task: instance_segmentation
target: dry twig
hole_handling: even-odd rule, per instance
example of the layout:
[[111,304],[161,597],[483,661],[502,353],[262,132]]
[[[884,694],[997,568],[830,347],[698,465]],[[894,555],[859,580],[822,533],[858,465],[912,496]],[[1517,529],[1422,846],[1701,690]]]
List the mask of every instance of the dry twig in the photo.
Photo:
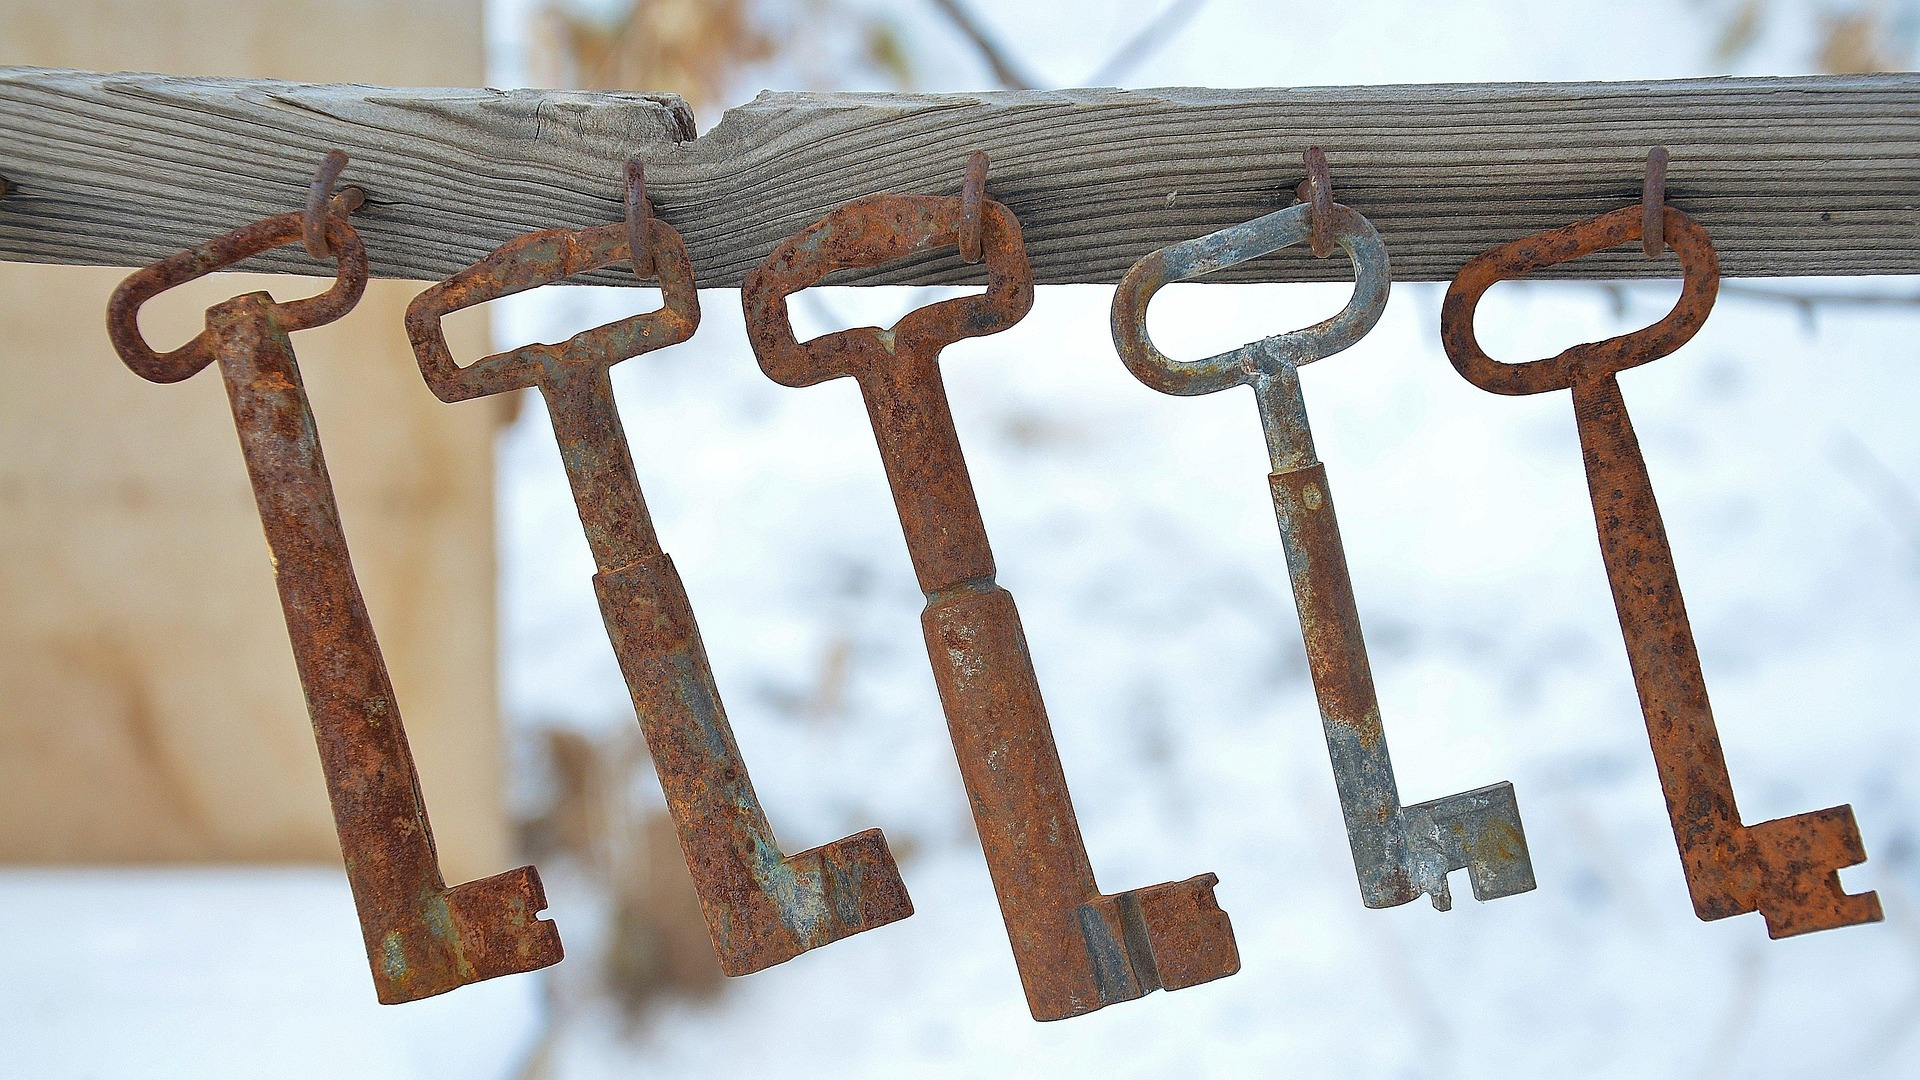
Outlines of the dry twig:
[[1208,0],[1173,0],[1157,16],[1145,25],[1088,78],[1087,86],[1113,85],[1170,42],[1204,7]]
[[931,0],[934,6],[940,10],[975,48],[1003,88],[1019,90],[1038,88],[1038,81],[1020,67],[1002,45],[986,29],[976,14],[961,0]]

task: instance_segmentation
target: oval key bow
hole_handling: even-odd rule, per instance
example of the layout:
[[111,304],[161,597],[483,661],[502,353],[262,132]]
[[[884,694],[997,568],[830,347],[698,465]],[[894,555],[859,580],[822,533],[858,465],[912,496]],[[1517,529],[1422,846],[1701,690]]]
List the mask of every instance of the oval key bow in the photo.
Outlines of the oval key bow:
[[1161,392],[1183,396],[1207,394],[1249,382],[1261,374],[1271,374],[1282,364],[1297,366],[1330,356],[1352,346],[1372,329],[1384,310],[1390,290],[1389,262],[1384,242],[1367,218],[1340,204],[1333,206],[1334,240],[1349,256],[1355,271],[1355,291],[1339,314],[1314,326],[1265,338],[1197,362],[1175,362],[1156,347],[1147,331],[1145,314],[1152,297],[1165,285],[1210,273],[1311,239],[1315,205],[1303,203],[1245,223],[1155,251],[1132,266],[1116,290],[1111,317],[1114,341],[1123,361],[1140,381]]

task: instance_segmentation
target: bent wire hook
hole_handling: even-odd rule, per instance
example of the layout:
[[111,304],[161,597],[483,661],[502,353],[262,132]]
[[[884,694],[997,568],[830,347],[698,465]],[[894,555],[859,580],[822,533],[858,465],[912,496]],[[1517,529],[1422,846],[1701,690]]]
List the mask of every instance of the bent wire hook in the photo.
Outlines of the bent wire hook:
[[[956,755],[1032,1015],[1042,1021],[1076,1016],[1162,988],[1174,990],[1230,975],[1240,967],[1231,924],[1214,899],[1214,874],[1107,895],[1097,888],[1012,595],[995,583],[995,564],[944,389],[939,360],[947,344],[1008,329],[1026,314],[1034,301],[1031,271],[1014,214],[997,201],[951,197],[875,195],[851,201],[779,245],[746,279],[741,292],[748,331],[762,369],[777,382],[797,388],[851,375],[860,386],[925,604],[923,632]],[[787,298],[838,269],[874,266],[965,242],[972,231],[967,204],[979,207],[979,233],[989,281],[985,294],[943,301],[908,313],[889,330],[855,327],[800,344],[789,321]]]
[[[698,298],[687,253],[676,231],[650,214],[633,221],[578,230],[554,229],[526,234],[414,298],[406,321],[423,375],[438,398],[449,403],[536,386],[544,397],[582,524],[597,567],[594,585],[608,631],[670,809],[722,969],[731,977],[761,970],[838,939],[908,917],[913,910],[885,838],[877,828],[785,857],[762,810],[726,716],[684,586],[652,525],[611,390],[610,368],[623,360],[685,341],[699,324]],[[580,333],[560,345],[533,344],[458,367],[448,349],[440,319],[449,313],[627,260],[635,224],[649,240],[638,262],[658,276],[664,307]]]
[[[1111,320],[1115,346],[1129,370],[1144,384],[1166,394],[1194,397],[1246,384],[1254,390],[1271,462],[1270,487],[1363,901],[1370,908],[1398,906],[1426,893],[1441,911],[1451,907],[1447,873],[1465,866],[1476,898],[1492,900],[1536,887],[1512,785],[1505,782],[1423,803],[1401,806],[1326,473],[1316,456],[1297,369],[1350,347],[1374,327],[1388,299],[1390,277],[1386,247],[1369,221],[1348,207],[1323,200],[1324,214],[1312,201],[1151,253],[1130,268],[1114,295]],[[1354,294],[1338,316],[1310,328],[1266,338],[1205,360],[1175,363],[1154,346],[1146,330],[1146,308],[1159,288],[1301,243],[1313,235],[1317,217],[1332,226],[1332,240],[1347,252],[1357,274]]]
[[[467,983],[547,967],[563,957],[554,924],[535,915],[547,905],[539,874],[531,865],[449,888],[441,875],[418,779],[387,672],[354,572],[313,416],[291,347],[290,333],[330,323],[354,308],[367,284],[366,252],[355,230],[338,214],[311,215],[295,212],[268,218],[138,271],[119,285],[108,306],[108,333],[125,364],[142,377],[158,383],[179,382],[217,361],[226,387],[270,554],[300,679],[310,714],[350,884],[379,1001],[392,1004],[443,993]],[[335,284],[321,295],[282,304],[263,291],[239,296],[208,309],[206,330],[180,349],[156,355],[138,331],[139,308],[160,293],[263,252],[298,242],[307,234],[323,236],[338,267]]]

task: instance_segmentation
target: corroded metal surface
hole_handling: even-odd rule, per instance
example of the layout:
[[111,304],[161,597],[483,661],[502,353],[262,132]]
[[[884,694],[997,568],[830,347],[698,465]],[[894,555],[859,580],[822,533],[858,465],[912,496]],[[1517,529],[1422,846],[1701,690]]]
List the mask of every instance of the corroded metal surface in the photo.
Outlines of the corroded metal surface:
[[1664,239],[1682,258],[1683,292],[1671,313],[1650,328],[1569,349],[1552,359],[1513,364],[1494,361],[1478,345],[1472,325],[1478,300],[1494,283],[1642,238],[1643,207],[1637,205],[1493,249],[1469,262],[1449,288],[1442,310],[1442,338],[1454,366],[1476,387],[1506,395],[1528,395],[1570,388],[1604,560],[1694,908],[1703,921],[1760,911],[1774,939],[1881,919],[1877,895],[1844,893],[1836,870],[1863,862],[1866,855],[1849,805],[1748,825],[1741,824],[1663,522],[1617,380],[1617,373],[1664,357],[1684,345],[1706,320],[1715,299],[1719,276],[1717,255],[1704,229],[1672,205],[1663,209]]
[[988,155],[983,151],[975,151],[969,154],[962,187],[960,217],[957,235],[957,245],[961,258],[968,263],[977,264],[983,259],[982,242],[982,207],[985,200],[985,188],[989,164]]
[[1655,146],[1649,150],[1643,183],[1641,236],[1643,254],[1648,258],[1656,258],[1664,252],[1664,233],[1665,183],[1670,156],[1665,147]]
[[[1476,898],[1488,900],[1531,890],[1536,885],[1512,787],[1505,782],[1411,806],[1401,805],[1326,474],[1316,456],[1297,369],[1351,346],[1372,328],[1386,304],[1390,280],[1385,246],[1367,219],[1341,204],[1321,212],[1312,201],[1152,253],[1132,267],[1114,294],[1111,326],[1117,350],[1133,375],[1155,390],[1181,396],[1202,395],[1245,384],[1254,390],[1272,464],[1271,490],[1363,901],[1369,907],[1397,906],[1425,894],[1443,911],[1452,905],[1446,874],[1465,867]],[[1331,241],[1347,251],[1357,274],[1354,294],[1342,312],[1315,327],[1270,337],[1198,362],[1174,362],[1156,347],[1146,331],[1147,306],[1159,288],[1308,240],[1317,221],[1330,226]]]
[[540,878],[531,866],[449,888],[441,874],[401,717],[355,576],[313,418],[288,335],[338,319],[356,304],[368,278],[364,250],[355,231],[337,215],[325,220],[326,240],[339,265],[335,285],[319,296],[283,304],[258,291],[209,308],[206,330],[183,348],[156,355],[138,333],[138,311],[146,299],[259,252],[302,241],[302,213],[272,217],[138,271],[116,289],[108,309],[108,332],[125,363],[144,378],[164,384],[184,380],[215,361],[221,369],[268,544],[298,671],[305,694],[378,998],[388,1004],[419,999],[492,977],[543,968],[562,959],[561,943],[553,923],[535,917],[547,905]]
[[748,332],[763,370],[777,382],[798,387],[851,375],[861,388],[920,586],[928,599],[922,627],[950,731],[1030,1009],[1039,1021],[1075,1016],[1160,989],[1179,989],[1234,973],[1240,965],[1230,923],[1214,899],[1214,874],[1111,895],[1100,894],[1085,850],[1013,598],[995,583],[995,565],[941,380],[939,352],[954,341],[1003,331],[1024,316],[1034,300],[1031,273],[1015,216],[997,201],[982,203],[982,242],[989,282],[986,293],[941,302],[909,313],[889,330],[856,327],[799,344],[789,322],[786,298],[839,268],[873,266],[958,243],[962,214],[961,198],[878,195],[852,201],[778,246],[742,287]]
[[904,918],[913,910],[882,832],[875,829],[784,857],[758,800],[727,719],[682,581],[653,529],[612,394],[609,369],[625,359],[685,341],[700,321],[697,295],[685,248],[672,228],[656,218],[645,219],[654,267],[663,295],[663,308],[583,332],[559,345],[534,344],[457,367],[439,325],[442,315],[629,259],[629,223],[531,233],[512,240],[482,261],[423,292],[411,303],[406,320],[423,375],[437,396],[448,403],[534,386],[543,394],[596,567],[595,586],[605,622],[677,829],[722,968],[729,975],[747,975],[844,937]]
[[652,220],[651,204],[646,195],[644,164],[637,160],[628,160],[623,167],[624,202],[631,272],[642,280],[657,277],[650,238]]
[[1334,208],[1335,204],[1327,160],[1323,150],[1317,146],[1309,146],[1302,154],[1307,175],[1296,188],[1296,199],[1311,205],[1309,245],[1314,257],[1323,259],[1329,257],[1335,249],[1337,243],[1334,236],[1335,220]]

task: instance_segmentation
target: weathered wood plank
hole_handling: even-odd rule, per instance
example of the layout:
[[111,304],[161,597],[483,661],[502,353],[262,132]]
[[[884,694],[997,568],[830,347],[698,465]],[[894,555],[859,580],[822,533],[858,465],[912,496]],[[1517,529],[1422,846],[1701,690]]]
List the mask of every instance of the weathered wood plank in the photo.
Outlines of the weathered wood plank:
[[[1306,89],[1009,92],[971,95],[765,94],[696,139],[687,107],[671,95],[389,88],[0,68],[0,170],[17,188],[0,203],[0,259],[107,264],[144,262],[258,217],[298,206],[312,165],[333,145],[354,155],[347,179],[366,188],[371,201],[357,218],[379,276],[438,279],[522,230],[617,219],[619,164],[630,154],[645,159],[658,213],[686,236],[702,285],[734,287],[777,241],[841,202],[873,191],[956,192],[966,152],[985,148],[994,160],[988,191],[1021,217],[1039,282],[1113,282],[1144,251],[1288,205],[1305,145],[1325,147],[1339,197],[1371,217],[1388,240],[1397,279],[1441,280],[1490,245],[1637,200],[1644,151],[1657,142],[1673,151],[1669,195],[1713,233],[1729,276],[1920,273],[1920,75],[1567,84],[1509,84]],[[1287,254],[1220,274],[1219,281],[1344,277],[1344,262]],[[979,271],[943,254],[840,280],[847,282],[970,282]],[[1675,263],[1623,250],[1582,261],[1581,277],[1671,276]],[[305,257],[286,251],[249,268],[310,271]]]

